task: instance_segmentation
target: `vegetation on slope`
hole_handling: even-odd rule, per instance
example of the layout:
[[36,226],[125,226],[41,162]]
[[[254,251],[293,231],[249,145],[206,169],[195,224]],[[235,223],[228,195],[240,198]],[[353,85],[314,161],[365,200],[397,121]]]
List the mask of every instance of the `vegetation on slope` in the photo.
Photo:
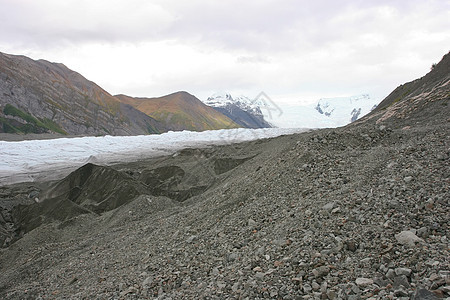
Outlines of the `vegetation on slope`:
[[6,104],[3,110],[4,115],[8,115],[22,119],[26,123],[22,123],[13,119],[10,119],[2,117],[0,118],[0,122],[3,126],[3,131],[6,133],[41,133],[49,131],[66,135],[67,133],[56,123],[52,120],[45,118],[38,119],[27,113],[21,110],[10,104]]

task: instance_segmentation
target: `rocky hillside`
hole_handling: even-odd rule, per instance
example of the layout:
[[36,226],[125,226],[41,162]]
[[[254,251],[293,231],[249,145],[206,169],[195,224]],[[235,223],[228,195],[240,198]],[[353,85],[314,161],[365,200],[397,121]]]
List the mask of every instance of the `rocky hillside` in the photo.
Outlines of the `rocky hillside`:
[[205,105],[200,100],[185,92],[181,92],[157,98],[133,98],[122,95],[116,97],[111,95],[99,86],[61,64],[40,60],[35,61],[24,56],[17,56],[0,53],[0,133],[38,134],[47,133],[55,133],[65,135],[134,135],[158,133],[166,132],[170,130],[189,130],[198,131],[241,127],[224,115]]
[[194,96],[186,92],[178,92],[163,97],[153,98],[135,98],[124,95],[115,96],[124,103],[129,104],[160,122],[170,130],[186,130],[199,131],[226,128],[228,129],[241,127],[225,115],[204,104]]
[[444,56],[439,64],[433,66],[433,69],[427,74],[421,78],[402,85],[398,87],[382,101],[374,111],[369,118],[371,121],[376,120],[376,124],[388,121],[395,123],[399,123],[412,120],[417,124],[425,125],[429,123],[433,123],[437,120],[444,122],[450,121],[450,110],[448,101],[450,96],[450,52]]
[[0,191],[2,249],[0,253],[0,297],[7,299],[65,298],[134,299],[435,299],[450,297],[449,188],[450,173],[449,100],[450,91],[447,54],[434,70],[418,81],[403,85],[410,87],[410,93],[393,102],[390,95],[379,108],[364,118],[342,128],[318,130],[300,134],[227,146],[182,150],[175,155],[108,167],[89,164],[56,182],[29,183],[2,187]]
[[0,53],[0,119],[0,131],[10,133],[39,133],[50,132],[74,135],[96,135],[100,134],[123,135],[158,133],[165,129],[157,121],[128,105],[123,104],[97,85],[63,65],[42,60],[35,61],[23,56],[17,56]]

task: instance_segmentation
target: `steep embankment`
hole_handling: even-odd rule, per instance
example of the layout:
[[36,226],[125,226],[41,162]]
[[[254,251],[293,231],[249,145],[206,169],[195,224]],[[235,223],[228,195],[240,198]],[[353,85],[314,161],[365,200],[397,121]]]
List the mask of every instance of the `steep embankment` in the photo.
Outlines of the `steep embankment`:
[[155,98],[135,98],[124,95],[115,96],[124,103],[129,104],[162,123],[170,130],[187,130],[198,131],[218,129],[228,129],[241,127],[223,114],[206,105],[192,95],[186,92],[178,92],[166,96]]
[[10,133],[35,133],[54,132],[62,134],[83,135],[105,134],[124,135],[158,133],[163,129],[161,125],[150,117],[128,105],[123,104],[97,85],[62,64],[53,63],[43,60],[33,60],[24,56],[17,56],[0,53],[0,126],[0,131]]
[[[205,149],[186,149],[174,155],[104,169],[89,165],[95,172],[76,171],[60,182],[11,186],[1,188],[3,232],[21,238],[0,252],[0,296],[9,299],[38,298],[146,298],[199,299],[203,298],[282,299],[436,299],[449,296],[449,235],[448,226],[450,165],[448,107],[449,94],[448,73],[436,74],[431,72],[419,87],[429,92],[402,98],[392,105],[373,112],[362,120],[343,128],[321,130],[267,140]],[[96,197],[93,187],[111,177],[123,179],[123,183],[135,182],[132,186],[146,189],[130,196],[126,204],[110,210],[91,212],[76,210],[73,218],[61,220],[47,210],[41,226],[27,232],[14,217],[14,204],[37,198],[45,204],[47,195],[62,195],[74,190],[70,207],[80,199],[84,209],[110,200]],[[20,210],[22,217],[42,207],[39,203]],[[448,55],[435,69],[448,63]],[[425,114],[435,112],[428,119]]]
[[413,120],[416,124],[425,125],[428,123],[435,123],[437,119],[445,122],[449,122],[450,110],[449,106],[450,94],[450,52],[444,56],[439,64],[435,65],[429,73],[419,79],[403,84],[398,87],[382,101],[369,117],[363,120],[364,122],[375,119],[378,125],[385,122],[396,123],[404,123]]

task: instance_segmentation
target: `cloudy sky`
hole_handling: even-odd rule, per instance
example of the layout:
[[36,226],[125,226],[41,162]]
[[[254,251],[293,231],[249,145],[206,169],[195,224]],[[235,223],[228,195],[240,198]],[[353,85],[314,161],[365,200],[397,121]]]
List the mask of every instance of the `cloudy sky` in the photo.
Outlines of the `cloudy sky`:
[[422,76],[450,50],[450,0],[313,0],[225,0],[219,1],[185,0],[0,0],[0,52],[25,55],[35,59],[42,59],[62,63],[100,85],[112,94],[122,93],[134,96],[159,96],[184,89],[202,99],[217,91],[228,91],[253,97],[263,90],[276,102],[304,103],[326,97],[348,96],[367,93],[373,98],[381,100],[398,85]]

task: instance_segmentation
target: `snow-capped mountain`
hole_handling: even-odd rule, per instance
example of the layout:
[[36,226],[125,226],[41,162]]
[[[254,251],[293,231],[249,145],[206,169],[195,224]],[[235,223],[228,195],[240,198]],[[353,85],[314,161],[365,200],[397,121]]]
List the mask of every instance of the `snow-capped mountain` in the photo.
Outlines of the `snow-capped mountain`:
[[319,100],[315,108],[319,113],[324,115],[335,120],[340,124],[348,123],[356,121],[360,117],[365,115],[375,108],[377,106],[373,102],[368,94],[361,95],[350,97],[328,98],[329,99],[324,98]]
[[253,100],[245,96],[240,96],[234,97],[229,93],[215,93],[204,101],[205,104],[213,108],[231,119],[238,124],[246,128],[269,128],[273,127],[270,123],[265,120],[261,108],[264,108],[265,104],[260,100],[257,99]]
[[282,106],[282,115],[278,118],[271,120],[273,124],[279,127],[317,128],[333,128],[343,126],[355,121],[368,113],[376,107],[378,102],[366,94],[348,97],[324,98],[320,99],[316,103],[308,105],[286,105]]

